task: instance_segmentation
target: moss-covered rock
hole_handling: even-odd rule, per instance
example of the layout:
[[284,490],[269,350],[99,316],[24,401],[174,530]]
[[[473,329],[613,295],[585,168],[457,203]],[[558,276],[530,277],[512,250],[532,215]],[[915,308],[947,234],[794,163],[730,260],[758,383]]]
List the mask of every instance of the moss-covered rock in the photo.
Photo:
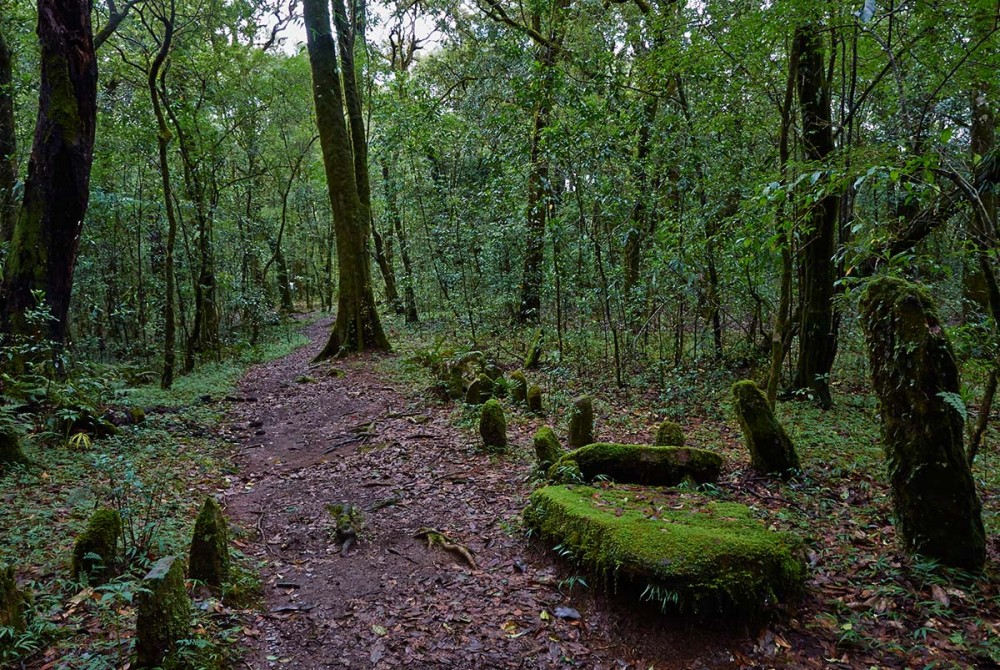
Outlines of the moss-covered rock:
[[113,573],[118,556],[119,542],[122,532],[122,521],[118,510],[103,508],[95,511],[90,518],[84,532],[77,537],[73,550],[72,573],[75,579],[86,575],[90,584],[99,584],[107,581]]
[[538,468],[544,472],[560,459],[564,453],[559,441],[553,429],[548,426],[542,426],[536,432],[533,437],[533,444]]
[[574,399],[569,422],[569,443],[571,447],[576,448],[585,446],[594,443],[594,416],[592,399],[585,395]]
[[481,412],[479,424],[479,431],[485,447],[487,451],[498,453],[506,452],[507,447],[506,424],[503,409],[499,402],[491,399],[484,404]]
[[146,411],[141,407],[133,407],[128,410],[129,421],[133,425],[137,425],[145,422],[146,418]]
[[27,459],[20,446],[20,436],[18,431],[12,427],[5,426],[0,423],[0,473],[8,466],[20,463],[25,463]]
[[654,444],[657,446],[683,446],[685,443],[685,437],[682,428],[675,422],[667,420],[659,424],[655,433]]
[[136,598],[137,610],[135,651],[136,649],[136,668],[166,668],[177,667],[176,653],[178,649],[178,642],[190,636],[191,612],[191,602],[185,587],[183,562],[176,557],[167,557],[158,561],[142,581],[142,586]]
[[474,405],[482,404],[483,386],[481,379],[477,378],[471,382],[466,391],[465,396],[465,403]]
[[[26,624],[24,617],[27,604],[27,600],[22,592],[18,588],[13,567],[0,564],[0,628],[10,629],[16,634],[24,631]],[[4,645],[12,640],[6,636],[0,636],[0,651],[4,651]]]
[[566,472],[577,468],[584,480],[589,481],[601,475],[618,482],[657,486],[674,486],[687,479],[700,483],[714,482],[719,478],[723,459],[717,454],[706,450],[687,447],[661,447],[646,445],[633,445],[610,443],[595,443],[567,453],[553,465],[549,472],[550,479],[557,480]]
[[544,331],[538,330],[534,335],[528,347],[523,364],[524,369],[529,370],[537,368],[540,362],[544,349]]
[[494,397],[494,388],[495,384],[493,380],[488,377],[484,372],[478,377],[479,387],[479,404],[485,403],[485,402]]
[[798,456],[790,439],[768,404],[765,396],[753,381],[745,380],[735,383],[733,389],[735,410],[744,435],[754,469],[766,474],[775,474],[785,478],[792,476],[800,467]]
[[932,557],[946,565],[972,571],[981,571],[985,560],[985,537],[980,504],[964,447],[959,374],[949,340],[936,315],[932,298],[922,288],[898,279],[882,278],[871,281],[860,301],[862,324],[868,349],[874,388],[879,402],[883,445],[886,453],[898,530],[907,551]]
[[526,376],[521,370],[511,373],[509,386],[510,390],[511,400],[516,404],[526,404],[527,400],[527,392],[528,388]]
[[705,616],[720,614],[755,616],[771,608],[775,603],[792,599],[802,592],[805,574],[800,542],[791,535],[769,531],[754,519],[748,507],[733,503],[711,502],[699,494],[627,489],[604,490],[585,486],[548,486],[535,491],[525,512],[525,522],[549,543],[558,543],[589,571],[604,578],[609,587],[627,586],[644,600],[658,602],[661,607]]
[[543,411],[541,388],[536,385],[532,385],[527,389],[526,402],[529,411],[536,414],[541,414]]
[[462,367],[455,365],[450,365],[447,369],[447,374],[444,380],[448,397],[453,400],[457,400],[462,399],[465,394],[465,385]]
[[221,507],[214,498],[208,497],[205,501],[196,521],[190,548],[189,561],[189,575],[191,579],[198,580],[211,587],[219,590],[228,581],[230,564],[227,523]]
[[492,381],[494,382],[503,376],[503,372],[495,362],[490,361],[484,364],[482,370],[484,375]]

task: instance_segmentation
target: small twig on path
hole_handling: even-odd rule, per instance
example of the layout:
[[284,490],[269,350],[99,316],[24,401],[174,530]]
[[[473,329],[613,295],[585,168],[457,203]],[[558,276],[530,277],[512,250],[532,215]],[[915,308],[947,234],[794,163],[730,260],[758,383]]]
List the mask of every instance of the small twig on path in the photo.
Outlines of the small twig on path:
[[322,452],[323,455],[328,454],[343,446],[345,446],[354,442],[363,442],[367,440],[368,437],[354,436],[345,439],[333,444]]

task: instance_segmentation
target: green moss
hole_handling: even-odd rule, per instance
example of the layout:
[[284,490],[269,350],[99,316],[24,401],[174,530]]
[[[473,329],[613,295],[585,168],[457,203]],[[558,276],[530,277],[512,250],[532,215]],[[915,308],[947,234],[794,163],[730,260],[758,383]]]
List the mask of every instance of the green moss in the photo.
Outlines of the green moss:
[[593,404],[590,396],[580,396],[574,400],[569,423],[569,445],[574,448],[581,447],[594,443],[594,419]]
[[561,458],[564,452],[554,431],[548,426],[542,426],[536,432],[533,437],[533,444],[537,463],[539,468],[544,472]]
[[209,497],[205,501],[196,521],[189,553],[189,575],[191,579],[198,580],[213,588],[219,589],[228,579],[230,566],[227,523],[221,508],[215,498]]
[[479,431],[486,449],[495,453],[501,453],[506,451],[507,447],[506,424],[503,408],[498,401],[491,399],[483,405],[479,423]]
[[190,637],[191,612],[191,602],[185,587],[183,563],[176,557],[169,557],[159,560],[142,581],[142,587],[137,596],[136,643],[136,668],[173,668],[179,665],[176,656],[179,641]]
[[579,470],[583,479],[588,481],[600,476],[605,476],[617,482],[643,484],[658,486],[673,486],[689,478],[701,484],[718,480],[723,460],[718,454],[705,450],[686,447],[661,447],[645,445],[631,445],[611,443],[595,443],[570,452],[562,457],[550,470],[549,477],[556,480],[560,475],[560,470],[572,462]]
[[129,419],[131,424],[136,425],[143,423],[146,419],[146,414],[144,409],[140,407],[133,407],[128,410]]
[[733,503],[710,502],[695,494],[668,494],[645,491],[604,490],[583,486],[550,486],[534,491],[524,515],[526,524],[547,541],[559,544],[585,568],[604,578],[609,585],[626,585],[646,599],[659,600],[663,607],[701,615],[724,614],[755,616],[772,607],[776,602],[789,600],[801,592],[805,576],[799,541],[790,535],[769,531],[753,519],[748,507]]
[[542,401],[542,393],[540,388],[536,385],[532,385],[527,390],[526,400],[528,409],[531,413],[540,414],[543,412]]
[[[25,597],[18,588],[13,567],[0,564],[0,629],[6,628],[11,630],[16,634],[24,631],[26,623],[24,618],[27,602]],[[12,638],[8,636],[0,636],[0,651],[4,650],[4,644]]]
[[101,508],[93,513],[84,532],[79,535],[74,546],[72,566],[72,573],[75,579],[86,574],[90,584],[104,583],[112,574],[118,554],[118,542],[122,532],[122,521],[119,512],[113,509]]
[[20,437],[17,431],[11,427],[0,426],[0,473],[4,470],[6,466],[26,462],[27,460],[20,446]]
[[668,420],[660,423],[656,431],[654,443],[657,446],[683,446],[685,443],[685,437],[682,429],[679,424]]
[[764,395],[753,381],[745,380],[733,384],[734,407],[749,450],[753,467],[757,470],[766,474],[776,474],[787,479],[800,469],[799,459],[790,439],[782,426],[777,420]]

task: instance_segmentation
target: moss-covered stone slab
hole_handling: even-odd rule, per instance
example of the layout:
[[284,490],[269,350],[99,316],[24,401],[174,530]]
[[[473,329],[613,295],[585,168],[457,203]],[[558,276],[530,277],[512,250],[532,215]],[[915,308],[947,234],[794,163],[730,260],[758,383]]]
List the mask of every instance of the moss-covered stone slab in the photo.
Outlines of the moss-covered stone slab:
[[230,564],[227,523],[221,507],[213,497],[207,497],[196,520],[190,548],[189,561],[189,575],[191,579],[200,581],[212,588],[219,589],[228,580]]
[[190,637],[191,611],[191,602],[185,587],[183,562],[174,557],[167,557],[158,561],[142,581],[142,587],[137,595],[136,644],[136,668],[176,667],[176,654],[180,640]]
[[662,486],[674,486],[688,479],[701,483],[715,482],[719,477],[723,460],[717,453],[689,447],[662,447],[646,445],[632,445],[612,443],[595,443],[567,453],[549,469],[549,479],[560,480],[565,472],[578,472],[584,480],[589,481],[599,476],[604,476],[618,482]]
[[108,580],[113,573],[118,555],[119,539],[122,533],[122,518],[117,510],[103,508],[95,511],[90,518],[86,529],[78,536],[74,545],[72,568],[73,577],[79,579],[86,574],[89,584],[100,584]]
[[710,501],[700,494],[620,488],[610,490],[586,486],[560,485],[541,488],[533,493],[524,515],[525,523],[549,543],[561,545],[561,551],[613,587],[626,586],[641,599],[658,603],[662,609],[708,615],[758,616],[780,602],[789,602],[802,592],[806,572],[799,540],[791,535],[767,530],[753,515],[749,508],[740,504]]

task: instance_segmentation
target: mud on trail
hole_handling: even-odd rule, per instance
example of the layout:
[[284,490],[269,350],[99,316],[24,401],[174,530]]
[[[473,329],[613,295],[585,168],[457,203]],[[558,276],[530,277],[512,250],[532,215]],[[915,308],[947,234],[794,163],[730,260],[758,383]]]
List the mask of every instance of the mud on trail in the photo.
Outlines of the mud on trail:
[[[530,489],[530,433],[510,433],[514,454],[494,460],[477,448],[478,437],[449,425],[449,408],[377,372],[377,354],[310,366],[328,333],[328,321],[307,327],[312,344],[285,358],[250,370],[239,389],[246,402],[235,403],[223,429],[239,440],[239,474],[225,501],[232,520],[248,531],[241,551],[261,562],[266,610],[247,628],[247,666],[256,670],[267,668],[738,668],[739,649],[752,648],[753,642],[728,630],[709,631],[628,607],[612,598],[586,590],[560,591],[558,583],[572,571],[520,530],[519,518]],[[343,553],[329,506],[340,503],[357,505],[365,521],[356,541]],[[419,530],[433,527],[472,552],[475,568],[459,552],[430,546]]]

